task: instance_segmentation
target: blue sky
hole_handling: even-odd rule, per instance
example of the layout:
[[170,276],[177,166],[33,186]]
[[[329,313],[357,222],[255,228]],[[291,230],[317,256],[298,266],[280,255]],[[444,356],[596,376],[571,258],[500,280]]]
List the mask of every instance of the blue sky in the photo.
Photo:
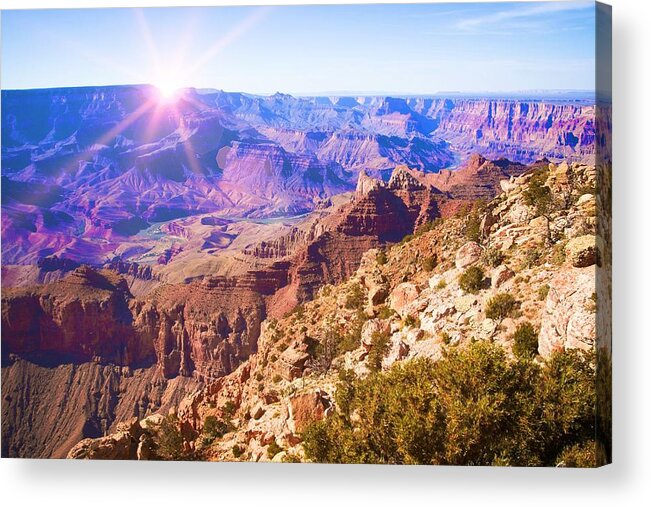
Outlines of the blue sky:
[[533,3],[357,5],[209,8],[40,10],[2,11],[2,89],[139,83],[204,87],[264,94],[278,91],[297,94],[345,92],[423,94],[447,91],[471,92],[566,89],[594,90],[594,2],[539,2]]

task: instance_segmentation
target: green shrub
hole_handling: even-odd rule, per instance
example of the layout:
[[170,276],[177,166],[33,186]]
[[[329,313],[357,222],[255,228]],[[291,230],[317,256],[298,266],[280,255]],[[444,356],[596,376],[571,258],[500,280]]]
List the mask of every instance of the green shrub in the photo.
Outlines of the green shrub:
[[414,235],[412,234],[406,234],[402,239],[399,244],[402,245],[403,245],[413,240],[414,239]]
[[272,379],[273,384],[274,383],[278,383],[282,380],[282,376],[279,374],[275,374]]
[[544,246],[540,244],[536,244],[538,245],[531,246],[526,249],[522,261],[522,269],[530,269],[534,267],[538,266],[542,264],[545,258],[546,250]]
[[170,414],[161,420],[156,437],[156,455],[163,460],[176,461],[189,459],[189,454],[184,449],[184,439],[180,429],[180,423],[175,414]]
[[390,336],[388,332],[375,331],[371,337],[371,348],[368,354],[367,361],[368,366],[371,371],[377,371],[381,370],[383,360],[389,350],[390,342]]
[[484,264],[489,267],[497,267],[503,263],[505,257],[502,252],[498,249],[493,247],[485,248],[482,254],[481,259]]
[[513,314],[517,307],[517,302],[511,294],[507,293],[498,293],[486,302],[485,311],[486,317],[495,320],[501,320]]
[[550,288],[549,284],[545,284],[541,286],[540,286],[537,292],[538,294],[538,298],[541,302],[542,301],[546,299],[549,292]]
[[296,454],[291,452],[287,452],[282,461],[284,463],[301,463],[301,461],[300,457]]
[[404,318],[403,323],[405,327],[419,327],[420,325],[420,320],[416,317],[412,315],[408,315]]
[[477,213],[473,213],[469,215],[465,225],[464,232],[465,237],[469,240],[476,242],[480,242],[481,237],[480,233],[480,229],[481,219]]
[[441,279],[436,286],[436,289],[440,290],[446,287],[447,285],[446,281],[443,279]]
[[366,313],[361,309],[356,312],[355,316],[346,327],[346,330],[337,345],[336,351],[336,355],[338,355],[355,350],[360,346],[361,340],[361,334],[364,323],[368,320]]
[[364,291],[359,283],[355,283],[350,286],[345,302],[345,307],[348,309],[361,309],[364,304]]
[[230,430],[230,425],[214,416],[215,415],[210,415],[205,418],[202,433],[204,442],[209,445],[216,439],[220,438]]
[[561,466],[571,468],[590,468],[596,466],[596,442],[592,441],[588,441],[583,443],[579,443],[569,446],[562,451],[557,460],[556,466]]
[[563,242],[556,243],[552,249],[551,256],[551,260],[554,265],[559,266],[564,264],[566,258],[566,254],[565,250],[566,242],[562,241]]
[[269,459],[272,459],[278,453],[283,451],[283,448],[277,444],[275,440],[270,443],[267,450],[267,455]]
[[425,258],[424,258],[422,262],[422,267],[424,271],[429,272],[433,271],[437,264],[436,257],[434,256],[429,256]]
[[235,415],[237,408],[234,402],[230,400],[227,400],[224,405],[222,411],[225,417],[229,419],[233,417]]
[[241,457],[244,452],[244,450],[237,444],[232,447],[232,452],[234,457],[237,458]]
[[527,186],[522,194],[526,205],[533,207],[538,216],[546,216],[551,210],[553,201],[553,197],[550,188],[545,185],[549,174],[548,168],[536,170],[530,178]]
[[524,322],[519,325],[514,333],[513,332],[512,338],[514,341],[513,348],[513,352],[516,357],[523,359],[529,359],[535,357],[538,352],[538,336],[536,331],[532,324],[528,322]]
[[379,307],[377,315],[379,319],[388,319],[392,317],[395,313],[391,308],[386,305],[383,305]]
[[386,254],[384,250],[381,250],[377,253],[376,258],[376,262],[380,265],[385,265],[388,261],[387,255]]
[[451,337],[450,334],[444,331],[440,331],[442,332],[439,332],[439,337],[442,341],[444,344],[449,345],[451,341]]
[[553,466],[564,449],[578,444],[585,448],[594,437],[594,375],[589,356],[579,353],[557,352],[542,367],[531,361],[509,361],[500,345],[480,341],[461,349],[451,349],[437,362],[421,359],[397,363],[388,371],[358,378],[347,373],[342,375],[335,397],[337,410],[332,416],[309,426],[303,434],[305,455],[316,462],[473,465]]
[[304,305],[300,304],[294,308],[293,313],[293,314],[297,320],[299,320],[303,317],[305,312],[305,308]]
[[478,266],[470,266],[460,275],[458,280],[461,288],[466,292],[471,293],[475,293],[481,289],[484,285],[485,276],[483,270]]
[[415,232],[415,236],[420,236],[428,232],[429,232],[435,228],[435,222],[431,221],[428,221],[418,226]]

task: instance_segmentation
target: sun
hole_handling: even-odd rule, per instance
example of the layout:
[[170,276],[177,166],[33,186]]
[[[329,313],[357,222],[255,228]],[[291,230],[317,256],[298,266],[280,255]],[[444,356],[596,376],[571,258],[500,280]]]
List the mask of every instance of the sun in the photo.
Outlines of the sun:
[[178,82],[173,79],[169,78],[165,78],[156,80],[155,85],[160,95],[161,100],[166,101],[170,101],[176,98],[180,92],[181,86]]

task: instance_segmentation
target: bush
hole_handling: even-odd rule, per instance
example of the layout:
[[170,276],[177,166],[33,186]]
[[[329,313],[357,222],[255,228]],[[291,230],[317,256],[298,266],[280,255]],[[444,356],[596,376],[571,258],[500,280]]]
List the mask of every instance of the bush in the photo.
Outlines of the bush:
[[376,262],[380,265],[385,265],[388,261],[387,255],[386,254],[384,250],[381,250],[377,253],[376,258]]
[[205,443],[209,445],[216,439],[220,438],[229,431],[231,425],[219,419],[213,415],[210,415],[205,418],[203,427],[202,432],[203,439]]
[[554,245],[551,255],[551,260],[553,264],[559,266],[563,265],[566,259],[566,254],[565,250],[566,242],[562,241]]
[[530,269],[534,267],[538,266],[542,264],[545,256],[546,250],[543,245],[537,244],[526,249],[525,252],[522,263],[522,269]]
[[473,213],[469,215],[465,225],[464,232],[465,237],[469,240],[479,243],[481,239],[480,230],[481,219],[477,213]]
[[156,437],[156,454],[161,460],[177,461],[189,459],[189,454],[184,449],[184,439],[181,433],[179,421],[175,414],[170,414],[161,421]]
[[545,284],[541,286],[540,286],[537,292],[538,292],[538,298],[541,302],[542,301],[546,299],[549,292],[550,288],[549,284]]
[[538,352],[538,338],[537,333],[532,324],[528,322],[524,322],[519,325],[514,333],[513,332],[512,338],[514,341],[513,348],[513,352],[515,356],[521,359],[529,359],[535,357]]
[[402,239],[399,244],[402,245],[403,245],[413,240],[415,236],[412,234],[406,234]]
[[475,293],[481,289],[484,285],[484,280],[485,278],[483,270],[477,266],[469,266],[459,277],[459,286],[466,292]]
[[234,445],[232,448],[233,457],[238,458],[244,453],[244,450],[238,445]]
[[429,256],[422,260],[422,266],[424,271],[429,272],[433,271],[437,264],[435,256]]
[[282,380],[282,376],[279,374],[275,374],[272,379],[273,384],[274,383],[278,383]]
[[505,293],[498,293],[486,302],[485,313],[487,318],[497,320],[501,320],[511,315],[517,307],[517,302],[511,294]]
[[379,307],[377,316],[381,319],[387,319],[391,318],[394,314],[396,312],[386,305],[381,305],[383,306]]
[[596,466],[596,442],[592,441],[588,441],[584,443],[575,444],[564,449],[559,456],[557,460],[556,466],[561,466],[571,468],[590,468]]
[[375,331],[371,337],[371,348],[368,354],[367,361],[368,366],[371,371],[377,371],[381,370],[383,360],[389,350],[390,342],[390,336],[388,332]]
[[415,236],[420,236],[435,229],[437,222],[435,221],[430,221],[424,223],[417,228],[415,232]]
[[494,247],[490,247],[485,249],[482,253],[481,259],[484,264],[489,267],[497,267],[502,264],[504,260],[504,256],[500,250]]
[[419,327],[420,325],[420,320],[416,317],[412,315],[407,315],[404,320],[403,323],[405,327]]
[[234,416],[237,409],[237,408],[234,402],[230,400],[226,401],[222,410],[223,413],[225,417],[229,419],[233,417]]
[[355,283],[350,286],[345,303],[345,307],[348,309],[361,309],[364,304],[364,291],[359,283]]
[[464,230],[463,230],[465,237],[471,241],[474,241],[478,243],[481,241],[481,216],[486,208],[486,200],[478,199],[469,207],[463,208],[459,210],[459,216],[467,216],[464,226]]
[[269,459],[272,459],[278,453],[283,451],[283,448],[277,444],[275,440],[273,441],[272,441],[267,450],[267,455]]
[[501,346],[481,341],[459,350],[453,348],[439,361],[420,359],[397,363],[388,372],[374,373],[364,378],[342,375],[336,394],[336,411],[332,416],[309,426],[303,434],[305,455],[316,462],[473,465],[554,466],[564,449],[577,445],[584,449],[594,437],[594,374],[588,356],[577,353],[557,352],[541,367],[531,361],[509,361]]
[[296,319],[299,320],[303,317],[305,312],[305,308],[304,305],[300,304],[294,308],[293,312],[292,312]]
[[336,353],[338,355],[355,350],[360,346],[361,340],[361,334],[364,323],[369,319],[363,310],[358,310],[355,315],[354,319],[348,324],[346,332],[338,343]]
[[530,178],[527,187],[523,192],[524,203],[533,207],[538,216],[545,216],[549,214],[552,208],[553,198],[550,188],[545,185],[549,174],[548,168],[536,170]]
[[440,290],[446,287],[447,285],[446,281],[443,279],[441,279],[436,286],[436,289]]

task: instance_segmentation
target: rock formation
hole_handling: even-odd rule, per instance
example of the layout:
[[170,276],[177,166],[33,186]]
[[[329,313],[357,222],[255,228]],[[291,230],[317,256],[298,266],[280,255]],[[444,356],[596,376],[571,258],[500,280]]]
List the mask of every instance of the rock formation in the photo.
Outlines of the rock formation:
[[[262,323],[257,351],[230,374],[215,380],[184,398],[176,411],[179,430],[186,441],[189,454],[206,460],[303,461],[302,432],[310,423],[328,417],[334,409],[337,369],[359,377],[369,374],[369,358],[379,336],[386,338],[386,349],[379,367],[386,370],[396,363],[422,357],[439,360],[449,347],[463,347],[478,339],[499,343],[509,355],[514,353],[514,332],[521,324],[530,324],[538,335],[538,361],[544,361],[556,350],[571,348],[591,351],[595,346],[595,289],[598,255],[589,254],[599,240],[586,241],[595,219],[583,193],[593,174],[591,166],[571,165],[571,176],[567,181],[569,199],[560,199],[546,219],[563,226],[564,234],[549,247],[534,208],[523,196],[533,175],[544,175],[551,186],[565,169],[550,163],[508,180],[507,191],[481,210],[485,231],[480,243],[468,242],[464,235],[467,216],[452,216],[386,250],[383,258],[377,248],[367,249],[353,275],[341,283],[320,288],[312,300],[279,319],[271,318]],[[479,265],[493,282],[467,294],[459,287],[459,277],[467,265]],[[493,297],[505,293],[512,295],[516,306],[500,317],[489,316],[488,308]],[[204,426],[211,417],[229,422],[227,431],[213,440],[206,440]],[[417,189],[423,186],[403,170],[394,181],[395,187]],[[346,344],[324,362],[325,346],[332,337]],[[78,444],[84,449],[94,449],[121,440],[119,431],[111,440],[99,440]],[[372,186],[359,200],[392,187],[391,183]],[[435,268],[428,267],[424,260],[433,256],[436,260]],[[386,297],[374,297],[381,289]]]

